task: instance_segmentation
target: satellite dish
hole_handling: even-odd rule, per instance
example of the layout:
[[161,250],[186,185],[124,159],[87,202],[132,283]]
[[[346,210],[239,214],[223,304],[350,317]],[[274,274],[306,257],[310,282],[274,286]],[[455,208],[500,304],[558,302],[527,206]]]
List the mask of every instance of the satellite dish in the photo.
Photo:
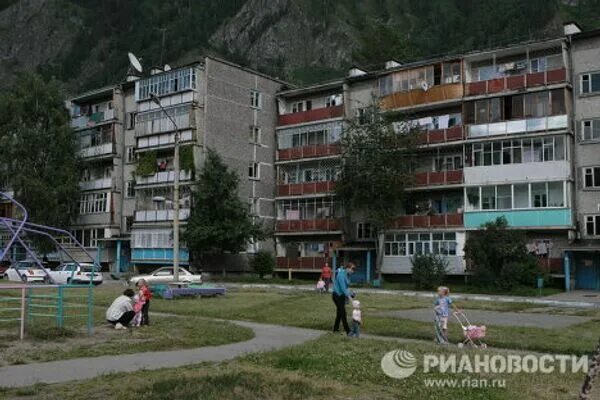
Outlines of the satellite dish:
[[429,86],[427,82],[426,81],[422,81],[421,83],[421,87],[423,91],[427,91],[429,88]]
[[165,64],[163,70],[164,71],[169,71],[171,70],[171,66],[169,64]]
[[133,53],[129,52],[128,55],[129,60],[131,65],[138,73],[142,73],[142,66],[139,60]]

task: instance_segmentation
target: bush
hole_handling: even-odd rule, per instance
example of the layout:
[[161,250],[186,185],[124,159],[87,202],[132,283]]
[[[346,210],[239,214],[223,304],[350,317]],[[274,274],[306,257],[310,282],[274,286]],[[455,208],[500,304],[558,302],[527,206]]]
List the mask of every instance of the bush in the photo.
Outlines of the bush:
[[433,289],[439,286],[444,282],[447,270],[448,263],[444,258],[438,255],[428,254],[417,254],[412,259],[412,278],[415,285],[415,289]]
[[273,273],[275,268],[275,260],[272,254],[267,251],[262,250],[257,252],[250,261],[250,265],[254,271],[258,274],[261,279],[266,275]]

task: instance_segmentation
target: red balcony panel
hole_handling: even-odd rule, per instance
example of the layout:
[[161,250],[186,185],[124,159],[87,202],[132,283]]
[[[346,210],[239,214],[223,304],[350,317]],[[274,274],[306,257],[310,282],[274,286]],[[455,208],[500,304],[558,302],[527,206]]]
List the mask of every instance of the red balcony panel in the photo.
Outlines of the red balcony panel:
[[428,185],[429,183],[428,177],[428,173],[419,173],[415,174],[415,184],[419,186]]
[[302,190],[301,194],[314,194],[316,191],[316,184],[313,182],[309,182],[307,183],[303,183],[302,186]]
[[281,149],[283,150],[278,150],[278,160],[287,160],[291,159],[291,153],[290,149]]
[[328,222],[328,230],[332,231],[335,230],[339,230],[341,229],[341,225],[339,220],[335,219],[329,219]]
[[446,216],[445,214],[442,214],[438,215],[431,215],[429,218],[429,225],[432,226],[446,226]]
[[322,269],[326,261],[326,259],[321,257],[314,257],[314,265],[315,269]]
[[462,183],[463,181],[463,171],[461,170],[456,170],[452,171],[447,171],[446,174],[446,183],[450,184],[453,183]]
[[290,258],[284,257],[277,257],[276,262],[277,268],[289,268],[289,266]]
[[418,133],[417,139],[417,143],[420,145],[424,145],[428,143],[429,139],[428,132],[420,132],[422,133]]
[[309,158],[314,157],[317,155],[317,151],[316,146],[307,146],[302,148],[302,158]]
[[506,89],[505,80],[504,78],[496,78],[498,79],[493,79],[488,81],[487,86],[487,92],[490,93],[495,93],[500,92]]
[[298,221],[300,222],[300,226],[299,230],[304,232],[307,231],[312,231],[316,230],[316,222],[313,220],[301,220],[303,221]]
[[290,159],[295,159],[302,158],[303,152],[303,148],[301,147],[296,147],[298,148],[294,148],[290,149]]
[[277,190],[278,196],[289,196],[290,194],[290,185],[283,184],[279,184],[281,185],[278,185],[278,192]]
[[431,143],[441,143],[445,141],[445,132],[442,128],[438,130],[432,130],[428,132],[428,142]]
[[299,112],[279,115],[278,120],[278,125],[281,126],[296,124],[333,118],[337,118],[343,116],[344,109],[343,104],[339,106],[322,108]]
[[340,224],[339,220],[335,219],[320,219],[316,220],[287,220],[277,221],[276,230],[279,232],[301,232],[324,231],[329,231],[340,230]]
[[445,177],[445,173],[443,172],[432,172],[430,173],[429,174],[429,184],[432,185],[438,185],[446,183]]
[[394,229],[395,228],[410,228],[414,227],[414,216],[410,215],[404,215],[406,216],[401,216],[396,219],[393,224]]
[[546,74],[546,82],[549,84],[562,82],[566,81],[567,77],[566,76],[566,69],[564,68],[560,68],[562,69],[558,69],[547,71]]
[[301,184],[290,184],[289,187],[289,195],[302,195],[303,193],[303,185]]
[[463,214],[457,214],[447,214],[446,217],[446,225],[449,226],[463,226]]
[[300,268],[307,269],[314,269],[315,265],[314,261],[315,261],[314,257],[303,257],[301,258],[300,259]]
[[414,226],[417,227],[428,227],[430,223],[430,217],[425,215],[415,215],[414,217],[413,215],[414,222]]
[[276,226],[276,231],[280,232],[284,232],[289,231],[289,221],[277,221]]
[[340,149],[339,145],[335,144],[323,144],[317,145],[307,146],[281,150],[278,151],[278,161],[284,161],[294,159],[328,156],[338,154],[340,153]]
[[467,95],[477,95],[486,94],[487,92],[487,82],[485,81],[480,81],[478,82],[472,82],[467,84]]
[[506,78],[506,85],[507,89],[511,90],[515,90],[524,88],[525,86],[525,76],[523,75],[518,75],[516,76],[510,76]]
[[545,83],[545,72],[539,72],[535,73],[528,73],[526,78],[528,87],[535,86],[544,85]]
[[453,126],[455,127],[448,128],[446,131],[446,141],[454,141],[461,140],[464,138],[463,131],[463,127],[461,126]]
[[543,271],[550,273],[563,273],[563,258],[548,258],[544,257],[537,259],[538,265]]
[[289,231],[301,231],[302,229],[302,224],[300,220],[289,220],[291,221],[287,221],[289,225]]

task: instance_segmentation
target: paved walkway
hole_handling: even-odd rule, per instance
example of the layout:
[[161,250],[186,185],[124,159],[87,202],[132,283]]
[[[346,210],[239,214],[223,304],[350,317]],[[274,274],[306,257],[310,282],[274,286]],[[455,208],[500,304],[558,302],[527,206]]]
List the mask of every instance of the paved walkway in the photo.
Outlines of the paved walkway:
[[[489,301],[507,303],[522,303],[565,308],[582,308],[586,309],[595,308],[600,308],[600,292],[585,292],[575,291],[557,295],[544,297],[511,296],[476,294],[452,293],[452,298],[458,300]],[[298,285],[264,284],[224,283],[224,286],[230,288],[247,288],[288,290],[309,291],[315,291],[314,285]],[[437,295],[432,292],[426,292],[403,290],[391,290],[371,288],[352,288],[357,293],[369,293],[385,295],[408,296],[432,299]]]
[[28,386],[38,383],[62,383],[77,380],[90,379],[103,375],[118,372],[132,372],[144,369],[149,370],[178,367],[206,362],[216,362],[229,360],[249,353],[269,351],[289,346],[297,345],[320,336],[325,332],[306,329],[254,323],[242,321],[230,321],[236,324],[253,329],[255,334],[254,338],[248,341],[229,344],[225,345],[168,351],[149,352],[132,354],[82,358],[24,365],[9,366],[0,368],[0,387],[19,387]]
[[[548,329],[557,328],[563,328],[588,321],[592,318],[576,316],[552,315],[540,313],[502,312],[482,310],[470,310],[466,313],[467,317],[472,324],[481,325],[481,324],[490,325],[521,327],[531,327]],[[433,313],[431,308],[383,312],[378,314],[402,319],[406,319],[424,322],[433,322]],[[452,315],[448,322],[459,324]]]

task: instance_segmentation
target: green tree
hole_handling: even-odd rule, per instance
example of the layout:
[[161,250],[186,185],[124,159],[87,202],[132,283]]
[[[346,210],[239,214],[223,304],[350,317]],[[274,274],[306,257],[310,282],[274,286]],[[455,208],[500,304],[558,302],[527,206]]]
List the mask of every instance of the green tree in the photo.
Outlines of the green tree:
[[267,251],[262,250],[257,252],[250,261],[251,268],[257,273],[258,273],[261,280],[265,275],[272,274],[275,268],[275,260],[272,254]]
[[484,224],[481,229],[470,233],[465,244],[465,258],[468,263],[468,268],[476,284],[487,286],[495,286],[507,290],[519,285],[534,285],[536,276],[541,273],[534,257],[528,254],[526,248],[526,239],[523,232],[509,229],[507,221],[503,216],[494,221]]
[[435,254],[417,254],[411,259],[412,267],[412,279],[415,285],[415,289],[434,289],[442,284],[446,277],[448,265],[448,261],[442,256]]
[[16,199],[22,203],[29,211],[30,220],[38,223],[65,228],[69,226],[76,214],[76,207],[79,197],[78,148],[75,133],[70,127],[70,120],[62,94],[56,81],[45,82],[38,74],[26,73],[21,75],[12,88],[0,96],[0,180],[14,191]]
[[[412,163],[414,159],[417,136],[416,132],[406,124],[398,124],[402,127],[402,132],[397,133],[390,120],[384,117],[378,105],[374,105],[365,109],[365,114],[356,121],[351,122],[341,138],[342,160],[340,177],[336,185],[336,192],[344,202],[344,206],[351,219],[353,216],[364,217],[370,222],[377,238],[377,256],[376,265],[377,273],[380,279],[384,242],[384,230],[401,213],[406,188],[411,186],[413,180]],[[374,98],[373,104],[378,104]]]
[[194,194],[194,200],[189,220],[183,237],[194,259],[201,260],[203,256],[221,254],[225,252],[237,253],[246,249],[248,244],[254,240],[261,240],[266,237],[266,233],[262,226],[254,221],[252,216],[248,210],[247,204],[240,199],[238,193],[238,175],[227,167],[217,153],[212,150],[208,150],[207,157],[198,179],[198,187]]

